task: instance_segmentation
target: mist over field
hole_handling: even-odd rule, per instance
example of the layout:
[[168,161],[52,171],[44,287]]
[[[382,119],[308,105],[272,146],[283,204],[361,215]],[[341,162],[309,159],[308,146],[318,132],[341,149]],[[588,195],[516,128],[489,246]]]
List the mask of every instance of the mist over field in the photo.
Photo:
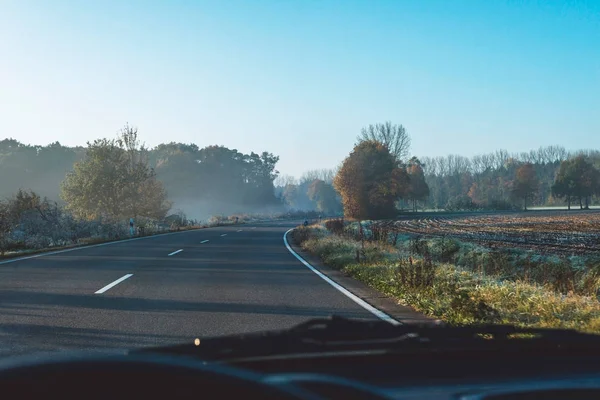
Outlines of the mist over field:
[[284,212],[287,208],[285,205],[275,204],[268,206],[250,206],[233,202],[219,202],[186,198],[181,197],[174,199],[170,213],[177,214],[181,212],[189,219],[204,222],[208,221],[212,216],[224,216],[248,214],[255,215],[270,215]]

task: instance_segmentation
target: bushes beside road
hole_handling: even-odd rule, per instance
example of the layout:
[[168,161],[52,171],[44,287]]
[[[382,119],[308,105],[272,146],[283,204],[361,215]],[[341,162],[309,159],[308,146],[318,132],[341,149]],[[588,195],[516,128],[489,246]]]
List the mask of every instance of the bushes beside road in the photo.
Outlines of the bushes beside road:
[[[462,249],[460,242],[436,242],[412,241],[405,237],[398,238],[395,246],[388,240],[365,240],[353,225],[346,225],[340,233],[339,223],[329,222],[298,228],[293,232],[293,239],[305,250],[320,257],[325,264],[340,270],[404,304],[413,306],[416,310],[454,324],[493,323],[509,323],[521,326],[567,328],[600,333],[600,304],[591,293],[597,288],[598,282],[597,276],[593,271],[584,276],[580,276],[581,290],[572,290],[573,284],[562,294],[560,290],[566,288],[551,282],[544,283],[522,274],[507,275],[504,269],[481,271],[476,268],[460,267],[451,261],[457,253],[464,257],[483,256],[478,248]],[[502,263],[494,256],[488,255],[489,263]],[[583,281],[588,281],[587,289],[583,289]],[[568,282],[568,276],[557,282]],[[413,254],[405,252],[412,247]],[[557,269],[566,267],[557,265]]]
[[[31,252],[38,252],[45,249],[54,249],[123,239],[131,236],[128,220],[117,220],[113,218],[82,219],[75,216],[56,203],[41,198],[33,192],[20,190],[15,196],[6,200],[0,200],[0,256],[11,256]],[[135,236],[143,236],[185,229],[191,229],[201,227],[197,221],[190,220],[181,214],[176,216],[171,215],[161,220],[145,217],[135,218]]]
[[[41,198],[32,191],[20,191],[10,199],[0,201],[0,257],[12,257],[44,251],[124,239],[131,237],[128,221],[111,218],[100,218],[92,220],[77,218],[67,210],[56,203]],[[315,212],[291,211],[287,212],[255,214],[246,213],[227,216],[212,216],[205,221],[189,220],[183,212],[177,212],[162,219],[143,217],[137,217],[134,222],[135,226],[134,236],[146,236],[169,232],[251,222],[263,220],[294,218],[309,218],[313,220],[319,217]]]

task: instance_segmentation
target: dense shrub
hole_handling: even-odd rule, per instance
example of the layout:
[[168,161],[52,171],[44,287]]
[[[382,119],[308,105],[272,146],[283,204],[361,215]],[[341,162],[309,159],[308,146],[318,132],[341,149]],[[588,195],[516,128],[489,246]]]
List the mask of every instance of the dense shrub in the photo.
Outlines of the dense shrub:
[[302,226],[300,226],[295,229],[292,232],[293,239],[295,243],[301,245],[307,240],[311,237],[311,232],[310,228]]
[[436,259],[443,262],[453,262],[455,255],[459,252],[460,248],[458,241],[452,238],[438,238],[432,239],[428,242],[429,254]]
[[519,207],[512,203],[506,200],[491,200],[488,205],[487,209],[497,211],[508,211],[517,210],[520,208]]
[[450,198],[445,205],[444,209],[448,211],[470,211],[477,210],[478,208],[477,204],[474,203],[470,197],[466,195],[461,195],[463,196],[458,196]]
[[[7,251],[15,251],[36,250],[53,247],[92,243],[126,238],[131,236],[128,221],[117,220],[100,217],[94,220],[78,219],[58,205],[45,199],[41,199],[33,192],[20,191],[17,195],[10,199],[0,203],[0,216],[1,224],[5,229],[0,234],[0,253],[4,254]],[[169,225],[165,222],[146,217],[139,217],[135,219],[136,230],[133,235],[142,235],[153,234],[169,230]],[[179,220],[190,223],[184,216],[178,216]]]
[[344,220],[342,219],[331,219],[325,221],[325,225],[326,229],[335,234],[342,234],[344,230]]

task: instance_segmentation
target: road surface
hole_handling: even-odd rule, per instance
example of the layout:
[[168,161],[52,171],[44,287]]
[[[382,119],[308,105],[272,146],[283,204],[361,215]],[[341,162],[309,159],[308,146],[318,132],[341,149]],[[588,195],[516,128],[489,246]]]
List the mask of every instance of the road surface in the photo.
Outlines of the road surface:
[[288,222],[271,222],[258,224],[221,227],[144,238],[10,262],[0,261],[0,356],[73,349],[100,350],[150,346],[189,342],[197,337],[286,328],[315,317],[324,317],[334,314],[359,318],[375,318],[372,314],[335,289],[296,259],[283,244],[283,233],[296,224]]

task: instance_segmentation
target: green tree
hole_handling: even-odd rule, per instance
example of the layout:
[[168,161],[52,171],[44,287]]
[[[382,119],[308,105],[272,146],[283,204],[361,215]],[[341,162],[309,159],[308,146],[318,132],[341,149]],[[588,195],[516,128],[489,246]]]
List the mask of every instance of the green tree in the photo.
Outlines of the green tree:
[[274,193],[274,187],[273,182],[279,173],[275,168],[276,164],[279,160],[279,157],[267,152],[262,152],[260,155],[253,152],[248,156],[244,156],[244,172],[243,176],[245,184],[244,199],[246,204],[259,205],[265,205],[277,203]]
[[188,215],[200,216],[204,217],[213,214],[240,212],[247,210],[255,210],[259,207],[279,205],[283,196],[283,188],[279,188],[279,198],[275,194],[274,180],[278,175],[275,166],[279,158],[268,152],[247,154],[222,146],[210,146],[200,149],[195,145],[176,143],[171,143],[164,145],[160,145],[150,151],[150,164],[155,163],[157,178],[164,184],[175,207],[185,210]]
[[196,154],[199,150],[198,146],[194,144],[187,144],[181,143],[171,142],[164,144],[160,144],[153,149],[149,153],[149,158],[150,166],[156,168],[160,163],[165,161],[174,156],[185,154],[187,155],[192,154]]
[[327,183],[324,181],[316,178],[310,185],[308,189],[308,196],[310,200],[316,203],[317,212],[318,211],[328,214],[335,214],[341,211],[341,205],[338,199],[337,194],[332,184]]
[[588,161],[584,155],[580,155],[576,157],[562,162],[552,187],[552,192],[555,197],[562,198],[566,198],[569,210],[570,209],[572,200],[577,199],[582,210],[584,208],[583,201],[585,200],[586,209],[589,205],[589,197],[600,192],[600,172]]
[[591,160],[584,159],[583,162],[579,160],[576,164],[576,168],[581,174],[580,180],[582,188],[580,195],[579,194],[580,207],[582,207],[581,201],[582,197],[585,201],[584,206],[585,209],[589,209],[590,198],[594,195],[600,194],[600,171],[592,164]]
[[282,197],[286,205],[292,208],[299,208],[298,199],[298,186],[294,184],[286,184],[283,189],[282,193]]
[[407,171],[410,182],[408,189],[405,195],[408,199],[412,201],[412,205],[413,211],[417,211],[417,202],[424,200],[429,196],[429,187],[425,180],[425,178],[421,162],[415,156],[408,162]]
[[527,210],[528,199],[529,200],[533,199],[539,188],[539,181],[536,175],[535,169],[531,163],[525,163],[516,170],[514,183],[513,184],[512,193],[515,198],[523,201],[523,209]]
[[167,200],[166,192],[161,183],[157,181],[155,171],[148,166],[147,153],[144,147],[139,145],[136,129],[126,126],[118,138],[113,140],[103,139],[89,143],[84,160],[75,164],[72,172],[68,173],[61,186],[61,197],[67,204],[67,208],[77,217],[91,219],[106,217],[113,219],[126,219],[139,216],[163,219],[171,205]]
[[404,168],[400,168],[396,159],[382,143],[370,141],[363,141],[356,145],[351,153],[344,161],[334,180],[334,187],[341,194],[344,213],[348,218],[367,219],[391,218],[396,215],[395,201],[405,192],[409,182],[408,177]]
[[55,200],[59,199],[59,187],[67,172],[72,169],[73,164],[80,155],[79,149],[66,147],[57,142],[44,146],[24,145],[13,139],[5,139],[0,141],[0,197],[7,197],[13,195],[19,188],[30,188],[43,195]]
[[189,152],[175,152],[158,159],[155,169],[157,175],[157,179],[162,182],[171,199],[181,199],[192,198],[197,199],[201,197],[203,193],[202,191],[203,187],[200,172],[200,166],[197,160],[197,154]]
[[571,163],[568,161],[563,161],[558,172],[557,173],[554,184],[552,186],[552,192],[553,196],[560,199],[564,198],[567,202],[568,209],[571,210],[571,203],[575,189],[575,181],[571,179],[572,173],[568,170],[571,169]]
[[42,200],[38,194],[30,190],[28,191],[19,189],[15,195],[10,199],[8,203],[12,214],[15,220],[19,220],[25,213],[40,209],[42,204]]

